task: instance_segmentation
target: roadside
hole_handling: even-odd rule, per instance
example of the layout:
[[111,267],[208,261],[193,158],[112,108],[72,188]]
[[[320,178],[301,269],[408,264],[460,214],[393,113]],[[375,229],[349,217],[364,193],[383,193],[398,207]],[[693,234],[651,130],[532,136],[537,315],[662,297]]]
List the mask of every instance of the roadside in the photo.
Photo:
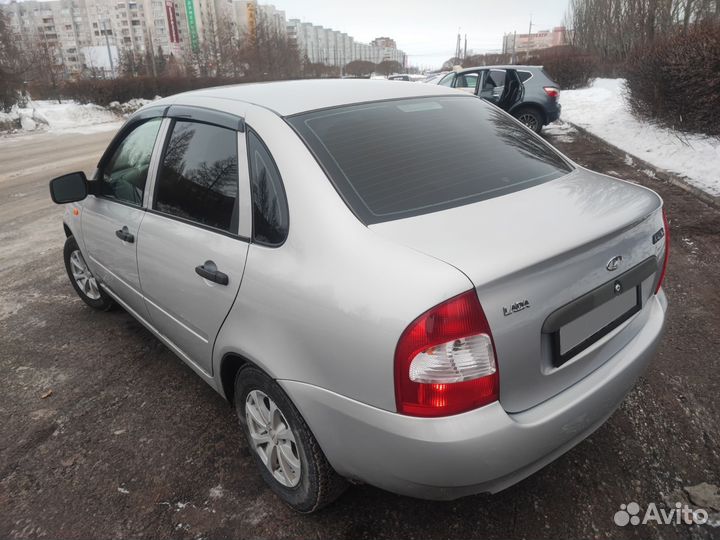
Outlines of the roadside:
[[392,495],[367,486],[353,486],[338,502],[317,515],[300,516],[287,509],[266,489],[239,433],[233,411],[206,384],[125,312],[94,313],[74,295],[62,265],[62,210],[50,203],[46,185],[50,177],[73,170],[90,171],[113,133],[18,136],[0,140],[0,383],[5,391],[0,404],[0,538],[83,538],[94,537],[179,538],[220,537],[261,538],[616,538],[711,539],[719,530],[709,526],[664,525],[616,526],[612,518],[622,504],[675,503],[689,497],[684,489],[704,482],[720,486],[720,357],[718,268],[720,264],[720,213],[675,185],[667,184],[594,137],[569,127],[546,135],[551,142],[582,165],[653,188],[663,196],[669,213],[672,245],[666,289],[671,304],[666,336],[647,374],[607,424],[573,450],[532,477],[493,497],[478,496],[445,503],[422,501]]
[[607,79],[599,78],[594,80],[589,88],[561,91],[562,119],[581,128],[621,150],[649,164],[655,169],[666,170],[697,190],[703,191],[716,201],[720,201],[720,138],[697,134],[690,134],[658,126],[648,121],[639,119],[630,112],[624,79]]
[[65,99],[60,102],[48,100],[36,100],[28,99],[26,103],[14,106],[9,112],[0,112],[0,135],[21,134],[34,134],[40,132],[69,133],[92,133],[104,131],[116,131],[123,120],[130,114],[152,101],[147,99],[133,99],[124,103],[112,102],[106,107],[99,106],[91,103],[82,104],[72,100]]

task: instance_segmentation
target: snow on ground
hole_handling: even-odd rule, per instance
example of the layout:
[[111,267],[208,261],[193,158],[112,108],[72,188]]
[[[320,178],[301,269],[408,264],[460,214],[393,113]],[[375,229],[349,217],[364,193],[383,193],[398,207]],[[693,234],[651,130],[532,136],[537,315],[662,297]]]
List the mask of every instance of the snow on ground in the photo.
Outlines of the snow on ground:
[[62,101],[64,102],[37,100],[39,101],[29,101],[25,107],[14,107],[10,113],[0,113],[0,122],[7,123],[15,122],[19,119],[21,131],[33,131],[38,130],[61,131],[65,132],[102,124],[115,123],[120,120],[118,115],[100,106],[89,104],[84,105],[71,101]]
[[130,114],[151,101],[146,99],[134,99],[124,103],[112,102],[108,108],[92,104],[82,104],[69,100],[65,100],[61,103],[47,100],[29,101],[26,107],[14,107],[9,114],[0,112],[0,127],[5,127],[21,132],[48,131],[52,133],[90,133],[117,129],[125,116]]
[[[596,79],[589,89],[566,90],[561,93],[562,119],[583,128],[628,153],[657,167],[686,177],[687,182],[715,197],[720,196],[720,139],[697,134],[685,134],[640,120],[632,115],[627,106],[624,79]],[[548,126],[553,130],[562,128]]]

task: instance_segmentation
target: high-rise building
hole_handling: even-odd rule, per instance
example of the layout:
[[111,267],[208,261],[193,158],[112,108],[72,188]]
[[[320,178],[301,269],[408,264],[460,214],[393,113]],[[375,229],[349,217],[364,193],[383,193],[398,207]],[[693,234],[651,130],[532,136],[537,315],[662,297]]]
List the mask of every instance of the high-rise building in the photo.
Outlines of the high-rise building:
[[386,48],[396,49],[397,47],[396,42],[392,39],[388,37],[379,37],[372,40],[370,44],[377,47]]
[[298,19],[290,19],[287,24],[287,32],[289,37],[294,39],[300,52],[301,58],[305,57],[311,62],[341,67],[354,60],[361,60],[379,63],[385,60],[393,60],[405,67],[406,57],[404,52],[396,48],[395,41],[389,38],[378,38],[370,44],[355,42],[354,38],[344,33],[306,22],[302,22]]
[[66,77],[89,70],[112,76],[118,72],[118,59],[121,54],[144,55],[148,52],[158,55],[158,47],[164,55],[182,56],[184,38],[188,37],[188,28],[184,20],[184,14],[178,5],[179,0],[30,0],[21,2],[14,1],[0,6],[9,16],[11,27],[28,48],[42,44],[52,51],[58,64],[64,67]]
[[119,58],[145,60],[145,56],[172,54],[179,60],[200,49],[205,41],[223,39],[220,30],[230,29],[238,35],[252,39],[256,34],[257,25],[262,23],[270,32],[287,36],[296,42],[301,56],[312,62],[341,67],[354,60],[364,60],[376,63],[391,59],[405,65],[405,55],[390,37],[378,37],[370,44],[359,43],[345,33],[296,19],[286,20],[285,12],[272,5],[258,4],[257,0],[31,0],[23,1],[11,0],[10,4],[0,4],[0,9],[8,14],[12,30],[18,34],[27,47],[37,47],[40,43],[52,52],[65,77],[91,72],[112,76],[119,74]]

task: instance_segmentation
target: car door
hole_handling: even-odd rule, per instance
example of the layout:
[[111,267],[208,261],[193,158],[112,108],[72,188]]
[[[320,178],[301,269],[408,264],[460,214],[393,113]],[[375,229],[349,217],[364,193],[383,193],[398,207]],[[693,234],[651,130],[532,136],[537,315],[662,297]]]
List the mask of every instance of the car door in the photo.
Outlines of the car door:
[[224,122],[221,114],[208,111],[171,107],[168,113],[172,119],[154,183],[152,203],[141,225],[141,239],[138,245],[138,267],[146,306],[154,327],[180,356],[207,375],[212,375],[212,350],[216,336],[236,297],[244,272],[252,221],[245,137],[238,130],[238,117],[230,117]]
[[491,68],[493,69],[483,70],[479,86],[478,96],[496,105],[504,110],[508,111],[523,99],[524,95],[524,87],[520,79],[516,70],[512,69]]
[[505,82],[506,70],[502,69],[487,69],[482,71],[478,95],[482,98],[496,105],[498,105],[504,89]]
[[162,117],[141,118],[125,127],[112,142],[99,164],[92,186],[92,193],[84,200],[82,210],[82,233],[90,267],[103,286],[140,317],[146,320],[147,314],[143,300],[138,272],[136,248],[138,244],[139,228],[145,214],[143,206],[147,181],[153,158],[159,154],[155,147],[162,124]]

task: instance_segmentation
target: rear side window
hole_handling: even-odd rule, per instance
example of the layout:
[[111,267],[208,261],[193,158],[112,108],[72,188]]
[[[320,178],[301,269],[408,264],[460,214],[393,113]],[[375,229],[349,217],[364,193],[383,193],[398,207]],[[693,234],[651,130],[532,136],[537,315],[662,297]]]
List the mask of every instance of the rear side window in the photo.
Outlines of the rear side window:
[[279,172],[267,149],[254,132],[248,131],[248,150],[250,169],[252,199],[253,205],[253,241],[268,245],[278,245],[283,243],[287,237],[289,220],[287,202]]
[[205,226],[236,233],[238,217],[238,198],[237,131],[197,122],[175,121],[164,154],[157,182],[154,209]]
[[572,171],[571,166],[543,140],[527,133],[526,129],[499,109],[474,97],[456,96],[387,101],[338,108],[301,114],[287,119],[310,148],[351,210],[366,224],[376,223],[428,213],[501,196],[555,179]]
[[531,73],[527,71],[517,71],[518,75],[522,83],[526,81],[532,77],[532,73]]

